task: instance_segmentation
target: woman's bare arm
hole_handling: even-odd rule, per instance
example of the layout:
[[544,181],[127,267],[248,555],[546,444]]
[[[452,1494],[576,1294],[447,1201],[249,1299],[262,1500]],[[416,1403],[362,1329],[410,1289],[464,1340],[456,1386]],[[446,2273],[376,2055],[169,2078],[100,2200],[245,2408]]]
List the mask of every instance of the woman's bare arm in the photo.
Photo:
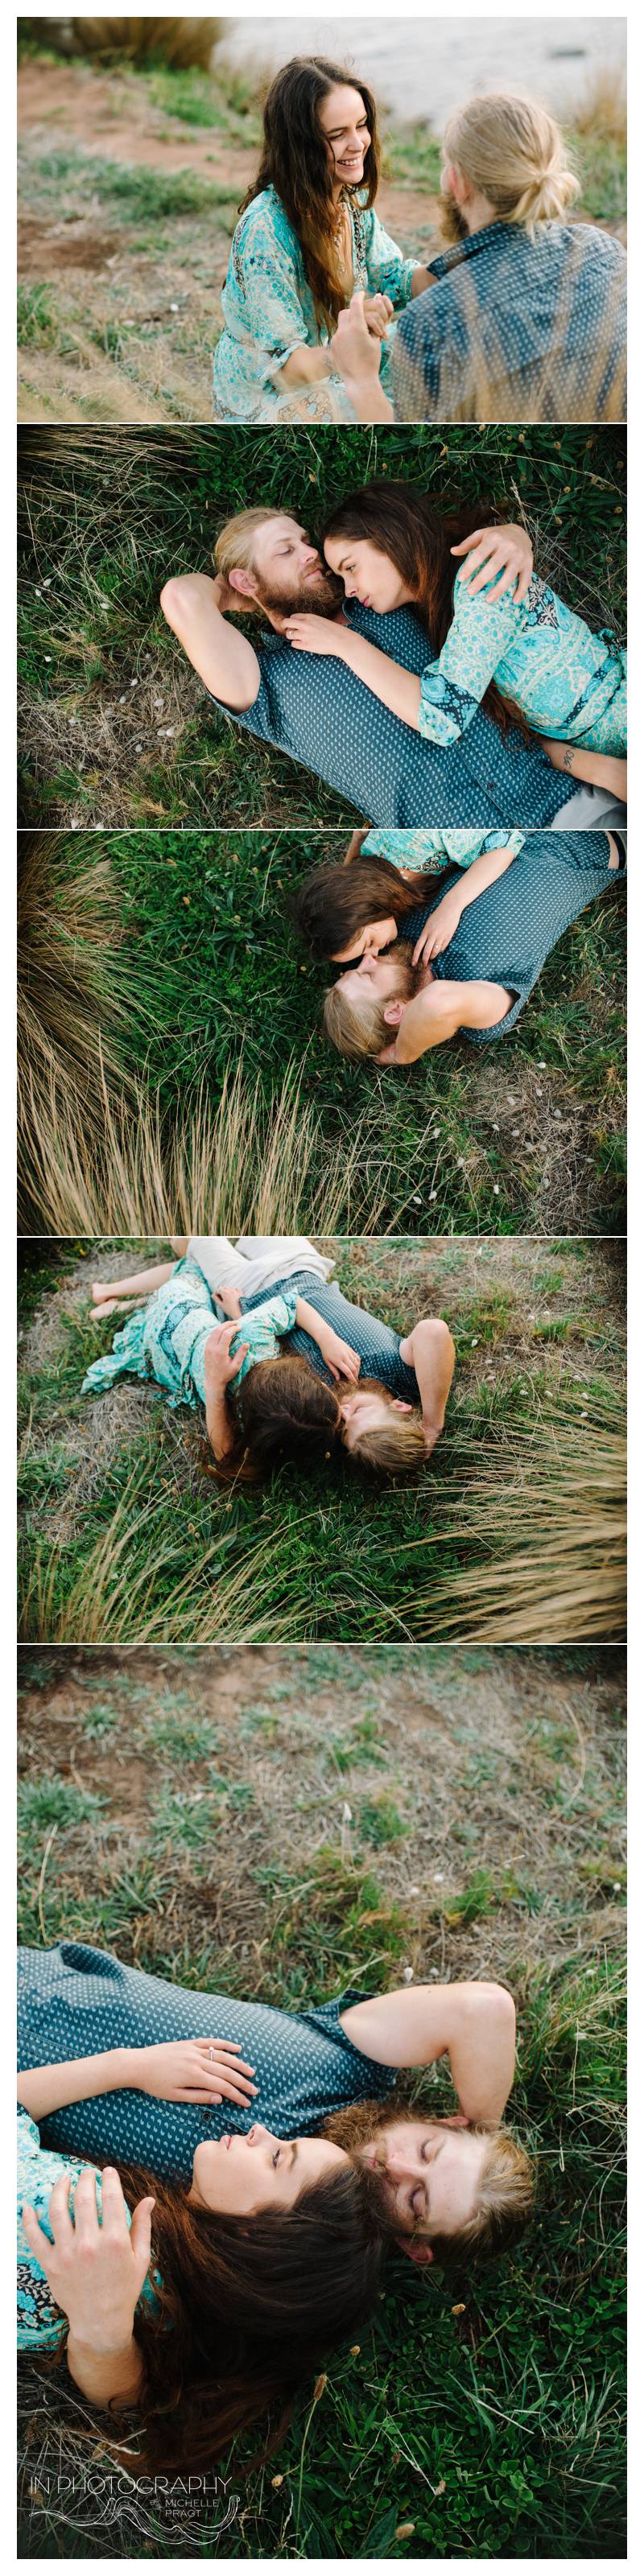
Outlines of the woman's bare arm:
[[19,2073],[17,2079],[17,2100],[37,2123],[64,2106],[134,2085],[133,2052],[125,2048],[117,2048],[88,2057],[39,2067]]
[[627,761],[623,759],[591,751],[582,746],[544,736],[537,738],[555,768],[567,775],[588,784],[601,787],[624,803],[627,798]]

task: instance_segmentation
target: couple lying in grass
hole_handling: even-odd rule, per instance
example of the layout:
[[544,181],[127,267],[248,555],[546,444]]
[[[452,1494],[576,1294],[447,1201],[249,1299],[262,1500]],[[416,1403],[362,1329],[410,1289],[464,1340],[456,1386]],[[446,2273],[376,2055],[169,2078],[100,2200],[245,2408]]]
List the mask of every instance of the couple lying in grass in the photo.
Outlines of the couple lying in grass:
[[241,1237],[234,1248],[227,1238],[174,1238],[175,1263],[162,1263],[115,1283],[95,1282],[93,1297],[97,1320],[124,1306],[128,1318],[115,1337],[113,1352],[97,1359],[87,1372],[83,1390],[102,1395],[124,1374],[154,1381],[175,1406],[186,1401],[204,1419],[212,1469],[221,1485],[254,1484],[289,1460],[308,1471],[344,1454],[355,1467],[388,1479],[416,1475],[430,1456],[443,1428],[455,1357],[450,1331],[442,1318],[423,1318],[403,1337],[344,1296],[331,1278],[333,1263],[304,1237]]
[[[320,549],[291,514],[263,506],[241,511],[223,527],[215,547],[215,577],[191,572],[169,579],[160,595],[164,615],[216,707],[248,731],[303,764],[380,828],[487,828],[577,830],[623,822],[626,787],[626,656],[613,635],[593,632],[534,571],[533,547],[523,526],[481,523],[487,506],[438,508],[430,495],[412,485],[382,479],[341,500],[328,521]],[[230,621],[240,611],[262,619],[268,629],[256,645]]]
[[[598,831],[498,835],[457,831],[443,835],[421,832],[356,832],[343,863],[315,867],[293,900],[294,920],[316,956],[344,968],[325,996],[322,1025],[329,1040],[346,1058],[374,1058],[379,1064],[407,1065],[459,1035],[472,1045],[490,1044],[512,1030],[548,956],[564,932],[626,865],[625,838],[621,833]],[[447,842],[453,864],[435,874]]]
[[[217,2461],[251,2424],[264,2424],[266,2457],[285,2431],[298,2390],[332,2348],[361,2330],[376,2303],[387,2249],[396,2247],[421,2265],[504,2251],[531,2215],[533,2177],[529,2157],[501,2122],[515,2071],[515,2012],[509,1992],[491,1982],[410,1988],[372,1997],[351,1990],[316,2008],[286,2012],[164,1982],[91,1947],[65,1940],[52,1950],[19,1952],[18,2057],[18,2348],[33,2357],[65,2354],[70,2376],[85,2400],[112,2413],[107,2433],[132,2466],[195,2471]],[[395,2102],[396,2076],[447,2057],[458,2109],[444,2120]]]
[[362,79],[323,57],[296,57],[277,73],[265,102],[262,156],[235,230],[223,296],[224,328],[214,358],[214,417],[225,421],[339,420],[587,420],[625,418],[626,260],[620,243],[596,227],[565,221],[579,188],[558,128],[544,107],[508,92],[476,97],[450,117],[444,137],[440,225],[447,248],[426,264],[405,256],[383,228],[377,210],[381,160],[376,101]]

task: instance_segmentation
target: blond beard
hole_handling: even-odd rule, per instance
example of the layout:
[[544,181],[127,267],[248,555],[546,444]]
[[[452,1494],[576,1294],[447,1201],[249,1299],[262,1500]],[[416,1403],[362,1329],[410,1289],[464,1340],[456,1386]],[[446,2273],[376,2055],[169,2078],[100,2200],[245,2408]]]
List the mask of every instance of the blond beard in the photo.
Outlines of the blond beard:
[[467,227],[452,191],[445,193],[441,191],[440,202],[439,229],[442,238],[448,246],[454,246],[467,238]]

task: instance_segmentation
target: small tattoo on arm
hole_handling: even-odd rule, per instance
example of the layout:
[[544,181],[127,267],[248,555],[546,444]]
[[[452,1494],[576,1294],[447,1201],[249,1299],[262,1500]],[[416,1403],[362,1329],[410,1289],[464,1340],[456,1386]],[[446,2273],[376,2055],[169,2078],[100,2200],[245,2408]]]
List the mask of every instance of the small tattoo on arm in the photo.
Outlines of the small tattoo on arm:
[[571,747],[567,747],[564,753],[562,764],[563,771],[572,772],[572,763],[573,755]]

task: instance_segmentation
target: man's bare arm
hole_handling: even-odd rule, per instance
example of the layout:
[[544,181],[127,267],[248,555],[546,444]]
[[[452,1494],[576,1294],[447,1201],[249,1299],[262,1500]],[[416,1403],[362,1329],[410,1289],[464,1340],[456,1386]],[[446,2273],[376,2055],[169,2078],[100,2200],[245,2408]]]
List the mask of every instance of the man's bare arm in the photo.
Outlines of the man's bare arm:
[[420,1319],[410,1334],[400,1345],[401,1356],[415,1371],[421,1398],[426,1454],[430,1454],[444,1426],[446,1408],[452,1382],[456,1356],[453,1340],[446,1322],[441,1318]]
[[447,2054],[453,2083],[463,2113],[470,2122],[493,2126],[501,2120],[514,2075],[516,2032],[516,2015],[512,1998],[505,1988],[489,1982],[469,1981],[451,1986],[406,1988],[347,2007],[340,2015],[342,2026],[357,2048],[380,2064],[401,2067],[428,2065]]
[[499,985],[477,980],[467,983],[439,980],[426,985],[406,1006],[389,1060],[399,1064],[409,1064],[418,1060],[428,1051],[452,1038],[461,1027],[494,1027],[504,1018],[512,1003],[512,995]]
[[260,688],[261,672],[258,656],[247,638],[236,630],[221,608],[222,585],[205,574],[191,574],[169,579],[161,594],[161,606],[165,617],[192,665],[208,690],[233,712],[245,712],[254,704]]

